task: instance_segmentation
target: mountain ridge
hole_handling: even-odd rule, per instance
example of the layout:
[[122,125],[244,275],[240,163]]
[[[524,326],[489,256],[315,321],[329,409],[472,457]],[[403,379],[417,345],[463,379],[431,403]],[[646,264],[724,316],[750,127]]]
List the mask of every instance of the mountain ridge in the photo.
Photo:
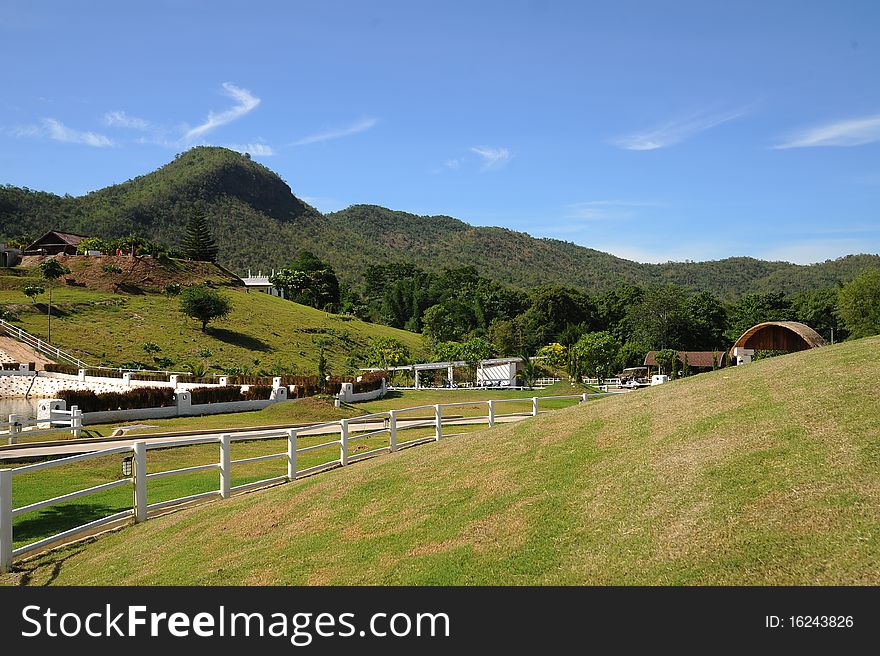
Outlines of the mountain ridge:
[[740,256],[701,262],[639,263],[566,241],[536,237],[503,227],[477,227],[449,215],[424,216],[362,203],[326,215],[301,200],[278,174],[247,156],[224,148],[199,146],[176,156],[170,163],[144,175],[79,196],[63,196],[7,185],[0,188],[0,236],[11,238],[25,234],[35,237],[49,228],[113,237],[133,233],[174,246],[180,244],[190,212],[196,204],[203,206],[210,219],[220,251],[219,262],[236,271],[278,268],[289,263],[300,248],[307,248],[333,265],[343,282],[359,284],[369,263],[399,260],[413,262],[426,269],[474,265],[481,274],[523,288],[549,284],[567,284],[595,294],[625,282],[634,284],[673,283],[711,291],[729,299],[748,292],[771,291],[795,292],[810,288],[833,286],[851,278],[867,266],[880,266],[880,256],[869,254],[852,255],[807,266]]

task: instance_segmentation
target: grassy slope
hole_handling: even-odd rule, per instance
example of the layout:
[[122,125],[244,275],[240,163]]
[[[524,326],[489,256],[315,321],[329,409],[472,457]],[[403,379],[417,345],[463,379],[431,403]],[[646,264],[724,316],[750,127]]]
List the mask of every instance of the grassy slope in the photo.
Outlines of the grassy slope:
[[[291,484],[166,516],[28,564],[24,579],[33,583],[175,584],[395,583],[414,584],[823,584],[880,583],[880,413],[876,400],[879,337],[759,362],[595,402],[529,420],[376,459]],[[21,580],[22,573],[6,577],[7,583]]]
[[[197,323],[180,314],[178,301],[157,294],[127,295],[59,285],[53,292],[53,300],[66,315],[53,322],[53,344],[92,364],[152,363],[142,347],[145,342],[156,342],[163,350],[157,355],[174,360],[173,369],[188,369],[196,361],[225,366],[245,366],[257,372],[261,369],[289,373],[312,374],[316,371],[319,347],[316,340],[328,339],[327,355],[332,373],[344,373],[349,353],[365,348],[371,338],[390,336],[402,341],[416,354],[423,348],[418,334],[327,313],[260,293],[229,289],[224,291],[232,301],[233,311],[229,318],[209,326],[210,334],[202,334]],[[21,304],[19,326],[45,339],[46,316],[32,309],[28,300],[20,290],[0,287],[0,304]],[[204,360],[198,353],[207,348],[213,356]]]

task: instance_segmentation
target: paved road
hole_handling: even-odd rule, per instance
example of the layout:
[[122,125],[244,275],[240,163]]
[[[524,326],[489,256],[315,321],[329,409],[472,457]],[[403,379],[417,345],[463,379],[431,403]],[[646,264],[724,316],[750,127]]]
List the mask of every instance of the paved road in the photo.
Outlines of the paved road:
[[[151,444],[166,443],[188,438],[217,438],[230,431],[217,431],[216,433],[170,436],[151,438],[146,434],[95,443],[81,443],[71,439],[69,444],[49,446],[37,446],[6,451],[0,451],[0,461],[24,458],[60,456],[99,451],[124,446],[129,446],[138,441],[147,441]],[[386,427],[382,420],[378,421],[350,425],[350,434],[375,431]],[[236,437],[257,437],[269,435],[276,435],[283,430],[278,428],[268,429],[256,429],[230,433]],[[305,436],[339,434],[339,429],[336,425],[312,430],[299,430],[297,434]],[[444,426],[483,424],[487,422],[487,417],[473,417],[444,422]],[[496,423],[507,423],[520,421],[528,416],[506,416],[496,418]],[[427,421],[423,418],[410,421],[398,418],[398,430],[402,430],[406,426]]]

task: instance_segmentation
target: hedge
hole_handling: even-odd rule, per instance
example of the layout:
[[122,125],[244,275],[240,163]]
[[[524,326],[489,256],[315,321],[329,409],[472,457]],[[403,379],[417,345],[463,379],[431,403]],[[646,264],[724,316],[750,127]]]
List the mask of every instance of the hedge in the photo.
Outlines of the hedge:
[[75,405],[83,412],[91,412],[150,408],[171,406],[175,404],[174,390],[168,388],[147,387],[128,390],[124,392],[110,392],[98,394],[90,390],[77,390],[67,389],[59,391],[57,397],[66,401],[68,410]]
[[162,372],[138,371],[140,372],[132,372],[131,377],[130,375],[131,380],[154,381],[169,382],[169,375]]
[[230,385],[234,384],[239,385],[267,385],[271,386],[273,383],[273,378],[265,376],[243,375],[231,375],[227,377],[227,383]]
[[78,375],[79,371],[78,366],[59,363],[47,363],[44,368],[45,371],[72,375]]
[[223,386],[219,387],[199,387],[189,390],[192,395],[192,404],[196,405],[201,404],[241,401],[243,398],[240,386]]
[[[19,370],[20,366],[25,363],[13,362],[4,362],[0,364],[0,369],[5,370]],[[36,367],[35,362],[26,363],[30,371],[34,371]]]
[[252,385],[246,390],[242,392],[242,395],[245,400],[269,400],[273,391],[272,385]]
[[220,381],[216,377],[210,376],[199,376],[188,374],[182,374],[177,377],[178,383],[191,383],[212,384],[216,384]]

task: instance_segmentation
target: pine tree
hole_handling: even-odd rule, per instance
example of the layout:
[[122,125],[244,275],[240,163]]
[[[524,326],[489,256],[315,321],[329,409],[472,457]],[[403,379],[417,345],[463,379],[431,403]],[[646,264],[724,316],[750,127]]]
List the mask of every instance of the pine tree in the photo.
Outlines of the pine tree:
[[182,244],[183,251],[190,260],[213,262],[217,260],[218,248],[209,230],[205,213],[201,208],[197,208],[193,212],[187,227],[187,231]]

